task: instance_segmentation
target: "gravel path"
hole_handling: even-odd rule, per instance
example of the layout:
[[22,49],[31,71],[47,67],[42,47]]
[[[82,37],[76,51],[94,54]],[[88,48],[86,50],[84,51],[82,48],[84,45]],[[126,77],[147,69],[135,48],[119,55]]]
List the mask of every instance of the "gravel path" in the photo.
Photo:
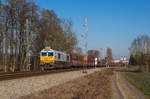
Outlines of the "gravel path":
[[102,68],[98,68],[96,69],[91,69],[87,70],[87,74],[83,73],[80,71],[76,71],[60,73],[46,75],[33,77],[23,78],[11,80],[5,81],[0,81],[0,99],[14,99],[21,96],[28,95],[32,93],[35,93],[43,90],[48,89],[53,87],[64,83],[78,78],[81,77],[82,77],[88,74],[94,73],[96,71],[100,71],[101,69]]
[[119,84],[117,77],[118,79],[118,74],[117,76],[116,71],[113,77],[113,83],[114,89],[113,87],[114,96],[115,98],[113,99],[124,99],[124,98],[119,88],[120,87]]
[[123,76],[120,72],[115,72],[114,79],[114,89],[115,89],[114,93],[115,99],[145,99],[141,93],[136,90],[138,89],[136,89],[129,83],[128,82]]

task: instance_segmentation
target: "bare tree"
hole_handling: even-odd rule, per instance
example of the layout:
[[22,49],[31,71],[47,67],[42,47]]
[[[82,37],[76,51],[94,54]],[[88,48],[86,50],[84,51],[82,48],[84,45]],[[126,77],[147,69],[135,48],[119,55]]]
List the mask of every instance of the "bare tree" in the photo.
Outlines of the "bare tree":
[[64,42],[65,46],[65,50],[67,51],[70,51],[76,49],[78,49],[77,44],[77,39],[75,34],[72,29],[72,21],[70,20],[65,20],[65,19],[61,21],[62,23],[61,24],[63,31],[65,34],[65,44]]
[[78,47],[77,46],[74,50],[74,52],[79,53],[77,54],[83,55],[83,53],[82,48]]
[[146,71],[148,71],[150,69],[149,65],[150,67],[150,60],[149,62],[150,58],[150,37],[147,35],[143,35],[139,36],[133,40],[133,43],[132,41],[131,46],[129,50],[130,50],[130,54],[132,54],[134,59],[135,59],[134,62],[135,60],[135,65],[139,65],[141,68],[146,67]]
[[[5,0],[2,5],[0,0],[0,55],[2,55],[3,59],[2,58],[3,62],[0,64],[3,64],[3,69],[6,71],[12,71],[14,72],[15,70],[22,71],[26,71],[27,69],[27,62],[26,57],[28,52],[30,52],[31,62],[32,63],[33,63],[31,67],[33,70],[39,69],[38,65],[39,63],[39,53],[43,48],[47,46],[51,46],[54,49],[63,51],[67,51],[75,49],[77,45],[77,39],[75,34],[72,30],[72,24],[71,20],[67,21],[63,23],[61,19],[57,17],[57,16],[53,10],[42,10],[40,13],[39,7],[31,0]],[[28,19],[28,29],[25,28],[27,28],[26,19]],[[32,47],[29,47],[28,44],[32,45]],[[27,35],[28,32],[28,37]]]
[[107,61],[109,64],[112,60],[112,52],[111,48],[107,48]]
[[88,50],[88,57],[93,59],[96,58],[100,57],[100,51],[96,50]]

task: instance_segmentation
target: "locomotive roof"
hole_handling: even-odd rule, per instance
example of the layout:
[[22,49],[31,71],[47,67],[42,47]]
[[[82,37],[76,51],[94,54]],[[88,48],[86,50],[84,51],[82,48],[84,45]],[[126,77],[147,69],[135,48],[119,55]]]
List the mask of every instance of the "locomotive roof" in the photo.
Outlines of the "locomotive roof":
[[49,47],[47,47],[43,49],[42,48],[41,52],[54,52],[62,54],[67,54],[67,53],[60,51],[54,50]]
[[53,49],[49,48],[45,48],[41,50],[41,52],[45,52],[54,51]]

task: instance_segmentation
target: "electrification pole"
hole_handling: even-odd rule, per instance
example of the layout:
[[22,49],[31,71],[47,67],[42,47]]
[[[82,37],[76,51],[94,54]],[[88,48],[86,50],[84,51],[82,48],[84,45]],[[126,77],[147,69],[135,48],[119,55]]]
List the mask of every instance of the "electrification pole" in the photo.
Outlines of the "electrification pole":
[[84,24],[85,28],[84,41],[84,55],[87,56],[87,29],[88,19],[86,17],[85,22],[85,26]]
[[85,23],[84,27],[85,27],[84,40],[84,65],[86,68],[87,64],[87,59],[88,61],[87,54],[87,35],[88,37],[87,32],[87,28],[88,20],[89,19],[85,18]]

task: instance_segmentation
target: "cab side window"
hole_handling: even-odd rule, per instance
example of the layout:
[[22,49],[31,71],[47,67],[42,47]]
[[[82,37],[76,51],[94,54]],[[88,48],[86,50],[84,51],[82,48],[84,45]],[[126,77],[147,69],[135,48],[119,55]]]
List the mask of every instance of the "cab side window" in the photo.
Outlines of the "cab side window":
[[67,61],[69,61],[69,55],[67,55]]
[[58,59],[62,58],[61,57],[61,54],[59,52],[58,54]]

